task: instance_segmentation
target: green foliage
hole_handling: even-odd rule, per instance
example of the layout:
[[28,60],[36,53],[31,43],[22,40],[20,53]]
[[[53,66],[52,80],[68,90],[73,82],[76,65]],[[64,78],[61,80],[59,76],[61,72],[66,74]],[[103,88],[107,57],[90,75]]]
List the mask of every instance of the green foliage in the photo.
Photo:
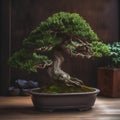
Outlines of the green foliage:
[[16,68],[24,69],[28,71],[37,72],[37,69],[33,67],[33,66],[42,64],[46,62],[48,62],[48,63],[52,61],[46,56],[44,55],[38,55],[35,53],[29,52],[31,51],[24,49],[22,49],[14,53],[12,57],[10,57],[9,62],[10,65]]
[[92,43],[92,49],[94,53],[95,58],[96,57],[109,56],[110,55],[110,51],[108,46],[105,44],[101,42],[95,41],[93,42]]
[[[46,56],[48,55],[47,54],[43,54],[51,51],[51,54],[53,49],[55,46],[59,46],[63,44],[74,52],[78,51],[76,46],[81,45],[81,41],[80,43],[78,39],[75,38],[79,38],[83,40],[82,41],[84,44],[87,40],[88,44],[92,42],[92,49],[94,53],[95,56],[100,57],[104,54],[108,54],[109,51],[105,45],[98,41],[99,40],[97,36],[86,21],[78,14],[76,13],[60,12],[54,14],[44,21],[39,24],[38,27],[33,30],[28,36],[28,37],[23,40],[23,48],[12,55],[9,61],[10,65],[14,67],[27,70],[28,71],[32,71],[36,72],[38,70],[33,66],[38,66],[36,65],[42,66],[46,63],[44,62],[50,63],[52,60]],[[71,44],[70,45],[71,40],[74,42],[75,46]],[[39,50],[39,55],[38,53]]]
[[113,42],[112,44],[108,44],[108,46],[111,52],[110,57],[112,64],[111,66],[114,67],[120,68],[120,42]]
[[78,36],[85,37],[87,39],[94,40],[98,40],[98,38],[97,36],[86,21],[78,14],[74,13],[60,12],[54,14],[46,20],[40,23],[40,25],[32,31],[28,37],[23,42],[25,46],[33,47],[33,46],[37,47],[46,46],[54,46],[60,44],[64,39],[71,40],[69,39],[73,36]]

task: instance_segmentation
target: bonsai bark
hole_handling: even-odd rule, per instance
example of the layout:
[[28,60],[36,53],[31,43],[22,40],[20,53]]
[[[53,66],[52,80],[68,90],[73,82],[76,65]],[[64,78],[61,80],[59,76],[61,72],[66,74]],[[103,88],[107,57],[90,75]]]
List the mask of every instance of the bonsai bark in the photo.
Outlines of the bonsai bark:
[[59,82],[63,82],[68,86],[80,86],[80,88],[83,84],[83,81],[79,80],[78,78],[72,77],[67,73],[62,70],[61,67],[62,63],[64,62],[64,58],[60,50],[54,49],[53,57],[54,57],[53,63],[52,66],[51,65],[48,69],[48,72],[51,78],[53,78],[53,80],[57,80],[57,83],[59,79]]

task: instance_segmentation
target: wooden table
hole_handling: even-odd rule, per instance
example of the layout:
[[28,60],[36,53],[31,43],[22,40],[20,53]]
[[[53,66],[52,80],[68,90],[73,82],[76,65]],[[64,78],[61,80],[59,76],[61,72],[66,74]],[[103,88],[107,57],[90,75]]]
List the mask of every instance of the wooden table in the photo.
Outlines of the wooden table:
[[33,106],[30,96],[25,97],[19,96],[15,97],[0,97],[0,120],[120,120],[120,98],[110,98],[100,97],[98,96],[96,101],[95,104],[91,110],[82,112],[75,110],[62,110],[51,112],[46,112],[36,111]]

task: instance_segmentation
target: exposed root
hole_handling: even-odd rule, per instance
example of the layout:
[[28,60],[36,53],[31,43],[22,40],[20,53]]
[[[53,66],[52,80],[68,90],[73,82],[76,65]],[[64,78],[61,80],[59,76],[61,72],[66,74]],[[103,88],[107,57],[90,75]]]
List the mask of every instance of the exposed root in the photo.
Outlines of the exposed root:
[[84,85],[83,81],[77,78],[73,77],[70,78],[72,82],[73,81],[78,84],[76,85],[79,86]]

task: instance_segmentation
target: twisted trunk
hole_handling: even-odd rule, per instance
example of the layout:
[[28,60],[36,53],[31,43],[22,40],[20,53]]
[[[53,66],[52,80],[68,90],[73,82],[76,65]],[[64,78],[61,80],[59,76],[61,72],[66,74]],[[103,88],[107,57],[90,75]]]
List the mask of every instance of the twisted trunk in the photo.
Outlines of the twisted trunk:
[[60,80],[58,81],[63,82],[68,86],[79,86],[83,85],[83,82],[80,80],[76,78],[72,77],[67,73],[62,70],[61,67],[62,62],[63,64],[64,58],[61,53],[60,51],[56,50],[55,49],[53,56],[54,54],[54,60],[52,66],[48,68],[48,72],[50,76],[53,80]]

